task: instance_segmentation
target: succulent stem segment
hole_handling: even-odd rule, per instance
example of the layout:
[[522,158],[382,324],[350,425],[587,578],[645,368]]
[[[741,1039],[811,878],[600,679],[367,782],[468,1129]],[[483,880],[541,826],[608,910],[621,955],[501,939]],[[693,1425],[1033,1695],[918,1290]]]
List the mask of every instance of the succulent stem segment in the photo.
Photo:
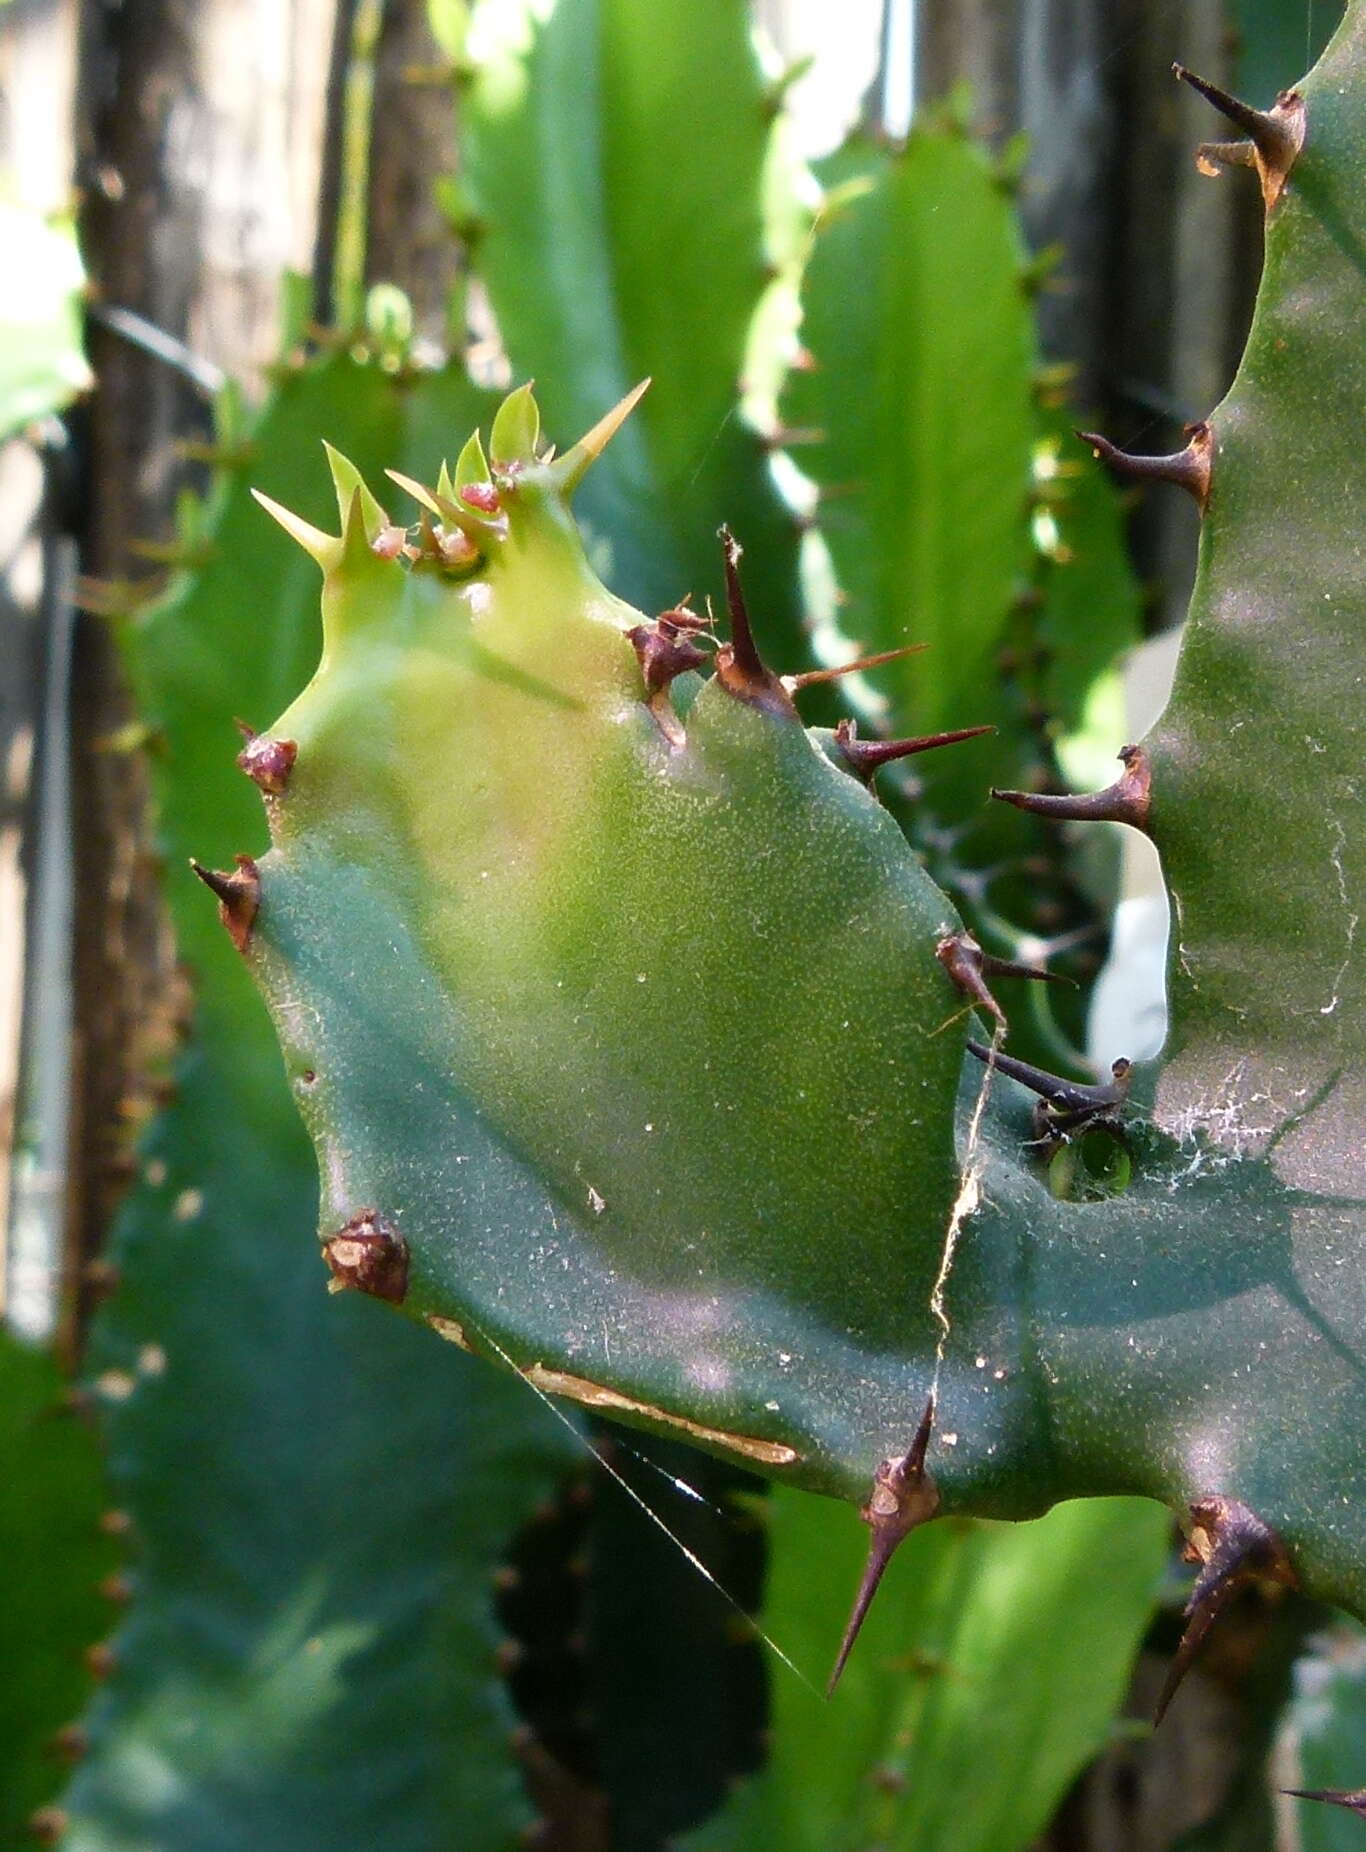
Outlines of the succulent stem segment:
[[[333,457],[341,535],[277,515],[322,568],[325,651],[316,677],[270,730],[298,747],[285,790],[270,795],[271,854],[211,883],[273,1009],[319,1156],[330,1264],[466,1342],[537,1384],[818,1491],[866,1501],[871,1547],[840,1664],[900,1538],[940,1509],[1022,1518],[1073,1495],[1142,1491],[1192,1515],[1199,1577],[1175,1681],[1234,1586],[1295,1576],[1311,1594],[1366,1608],[1366,1492],[1353,1442],[1366,1425],[1362,1288],[1359,1138],[1362,878],[1356,748],[1341,691],[1360,658],[1361,581],[1358,375],[1325,364],[1360,309],[1358,148],[1362,14],[1358,8],[1302,91],[1307,133],[1267,226],[1267,277],[1240,381],[1166,473],[1197,493],[1207,536],[1178,683],[1163,719],[1107,790],[1080,798],[1000,790],[1004,802],[1055,819],[1119,821],[1153,833],[1181,915],[1170,1046],[1124,1188],[1098,1200],[1055,1193],[1029,1160],[1016,1088],[964,1084],[964,1053],[1037,1095],[1036,1133],[1054,1143],[1126,1109],[1129,1063],[1100,1086],[1076,1085],[1004,1054],[994,977],[1031,974],[983,954],[867,785],[880,765],[985,729],[893,742],[807,732],[753,636],[733,535],[721,532],[730,637],[715,647],[685,603],[652,620],[613,597],[589,567],[567,501],[628,405],[560,458],[545,451],[525,388],[418,498],[421,545],[393,547],[386,515],[343,459]],[[997,1047],[967,1041],[963,996],[994,1021]],[[1259,748],[1229,764],[1229,741],[1250,723]],[[909,1448],[905,1419],[936,1388]],[[452,533],[471,551],[443,564]]]

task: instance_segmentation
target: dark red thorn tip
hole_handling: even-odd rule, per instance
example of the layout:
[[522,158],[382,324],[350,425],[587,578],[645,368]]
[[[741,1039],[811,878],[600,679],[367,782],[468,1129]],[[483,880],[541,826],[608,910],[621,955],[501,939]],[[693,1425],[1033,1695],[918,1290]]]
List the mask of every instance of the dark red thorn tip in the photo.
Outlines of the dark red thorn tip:
[[1117,754],[1125,768],[1120,778],[1100,792],[1080,795],[1035,793],[991,788],[991,797],[1026,811],[1058,820],[1102,821],[1123,822],[1148,834],[1149,828],[1151,777],[1148,758],[1140,745],[1127,745]]
[[902,1456],[882,1460],[875,1473],[871,1495],[860,1514],[871,1530],[869,1555],[827,1686],[827,1697],[833,1694],[890,1560],[910,1532],[936,1515],[941,1498],[931,1475],[925,1469],[925,1461],[936,1412],[935,1397],[931,1393],[909,1450]]
[[843,719],[836,728],[836,740],[851,771],[865,783],[870,783],[878,770],[885,764],[942,746],[949,745],[995,732],[994,726],[985,725],[912,738],[888,741],[865,741],[858,739],[855,724]]
[[782,677],[784,685],[791,693],[811,685],[830,682],[845,676],[862,672],[925,650],[930,646],[924,643],[917,643],[864,656],[845,663],[789,675]]
[[1203,512],[1209,500],[1214,435],[1208,423],[1203,421],[1187,428],[1187,443],[1181,451],[1165,455],[1139,455],[1127,452],[1112,443],[1100,433],[1077,430],[1075,434],[1121,477],[1135,481],[1154,480],[1175,484],[1190,493]]
[[275,739],[267,735],[258,734],[239,718],[235,723],[247,742],[235,762],[267,795],[281,795],[285,790],[297,756],[297,742],[287,739]]
[[409,1250],[396,1225],[374,1209],[364,1209],[351,1218],[343,1227],[323,1242],[322,1254],[330,1273],[329,1291],[358,1290],[399,1305],[408,1292]]
[[245,954],[259,906],[261,887],[259,871],[254,860],[247,855],[237,855],[235,872],[226,873],[209,869],[192,859],[190,865],[193,871],[218,898],[220,917],[238,951]]
[[1154,1714],[1154,1726],[1158,1726],[1216,1619],[1233,1596],[1250,1585],[1296,1587],[1298,1582],[1283,1544],[1274,1531],[1245,1504],[1224,1494],[1209,1494],[1190,1504],[1190,1529],[1183,1559],[1201,1566],[1185,1612],[1187,1624],[1161,1692]]
[[1351,1791],[1282,1789],[1281,1792],[1291,1797],[1308,1799],[1342,1807],[1355,1812],[1360,1817],[1366,1820],[1366,1788]]
[[1305,139],[1306,116],[1304,100],[1295,90],[1281,92],[1271,111],[1260,111],[1176,62],[1172,67],[1174,75],[1194,89],[1249,138],[1261,182],[1265,207],[1268,211],[1276,204]]
[[717,530],[722,543],[727,602],[730,624],[730,640],[719,647],[716,656],[716,673],[721,685],[737,698],[781,717],[797,719],[796,710],[781,679],[770,671],[760,656],[754,639],[737,567],[743,550],[726,525]]

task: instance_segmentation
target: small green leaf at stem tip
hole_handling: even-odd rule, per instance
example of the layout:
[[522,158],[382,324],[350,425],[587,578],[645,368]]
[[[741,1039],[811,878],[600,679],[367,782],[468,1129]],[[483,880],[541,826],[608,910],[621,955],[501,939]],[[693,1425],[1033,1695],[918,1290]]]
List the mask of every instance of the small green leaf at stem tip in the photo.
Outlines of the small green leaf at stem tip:
[[451,491],[452,497],[458,490],[459,486],[475,481],[488,482],[492,480],[489,465],[484,452],[479,432],[475,429],[460,452],[454,474],[454,484]]
[[532,392],[532,382],[528,382],[505,398],[494,417],[490,437],[490,452],[495,464],[534,461],[540,433],[539,411]]
[[337,498],[339,515],[344,531],[353,500],[359,494],[364,527],[368,540],[372,541],[389,523],[387,514],[363,480],[360,472],[354,464],[324,438],[323,443]]

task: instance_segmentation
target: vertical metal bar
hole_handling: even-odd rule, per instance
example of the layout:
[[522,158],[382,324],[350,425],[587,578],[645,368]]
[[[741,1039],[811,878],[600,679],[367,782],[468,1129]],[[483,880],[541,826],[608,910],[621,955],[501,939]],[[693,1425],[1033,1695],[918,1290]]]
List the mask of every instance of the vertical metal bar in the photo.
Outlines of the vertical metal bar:
[[31,820],[32,857],[25,934],[26,949],[15,1144],[11,1173],[2,1306],[8,1323],[25,1337],[46,1341],[57,1331],[61,1303],[70,1127],[73,877],[69,706],[74,628],[75,547],[69,535],[48,530],[42,543],[42,636],[41,705],[37,716]]

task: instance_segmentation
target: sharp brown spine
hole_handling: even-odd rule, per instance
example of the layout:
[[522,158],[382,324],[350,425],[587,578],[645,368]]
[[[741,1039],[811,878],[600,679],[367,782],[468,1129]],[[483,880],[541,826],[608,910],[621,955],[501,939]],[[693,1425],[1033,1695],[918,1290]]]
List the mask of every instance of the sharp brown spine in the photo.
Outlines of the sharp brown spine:
[[986,983],[988,977],[1014,977],[1045,981],[1066,981],[1060,974],[1014,961],[1000,959],[984,951],[969,932],[945,935],[936,945],[936,956],[960,992],[986,1009],[1004,1029],[1007,1025],[1006,1015]]
[[626,634],[636,653],[645,683],[648,706],[665,738],[675,747],[684,743],[684,731],[669,699],[669,687],[680,674],[705,668],[709,658],[693,639],[706,628],[706,622],[684,604],[661,614],[648,623],[633,626]]
[[1185,1610],[1186,1627],[1161,1692],[1154,1714],[1154,1726],[1160,1723],[1216,1619],[1233,1596],[1248,1586],[1275,1584],[1293,1588],[1298,1582],[1284,1546],[1274,1531],[1245,1504],[1224,1494],[1209,1494],[1190,1504],[1190,1529],[1183,1560],[1202,1565]]
[[1037,793],[991,788],[992,798],[1029,812],[1058,820],[1122,822],[1149,834],[1151,776],[1147,755],[1139,745],[1126,745],[1118,755],[1125,768],[1120,778],[1100,792],[1080,795]]
[[1280,1791],[1289,1796],[1317,1801],[1345,1808],[1356,1813],[1361,1818],[1366,1819],[1366,1788],[1354,1790],[1308,1790],[1287,1788]]
[[731,632],[730,640],[719,647],[716,656],[716,675],[722,686],[738,699],[782,718],[797,720],[796,709],[782,679],[769,670],[759,653],[754,639],[738,571],[742,550],[729,528],[724,526],[718,531],[722,544],[728,608]]
[[877,771],[886,764],[927,751],[995,732],[994,726],[986,725],[891,741],[863,741],[858,738],[855,722],[846,719],[839,722],[835,734],[836,742],[849,770],[864,783],[870,786]]
[[784,676],[780,679],[789,693],[794,693],[808,686],[837,680],[845,676],[863,672],[923,651],[929,647],[926,643],[916,643],[866,655],[844,663]]
[[[1194,89],[1249,138],[1252,165],[1258,169],[1266,209],[1270,211],[1279,200],[1305,139],[1306,117],[1304,100],[1296,90],[1281,91],[1271,111],[1260,111],[1177,63],[1172,66],[1174,75]],[[1221,148],[1219,144],[1206,144],[1206,152]]]
[[236,858],[236,871],[228,873],[209,869],[192,859],[190,865],[193,871],[218,898],[220,917],[237,950],[243,954],[247,950],[253,925],[259,908],[261,885],[259,870],[251,857],[239,854]]
[[871,1495],[860,1514],[872,1531],[868,1558],[827,1686],[828,1697],[837,1685],[887,1567],[897,1548],[913,1530],[936,1515],[941,1498],[932,1476],[925,1470],[925,1460],[936,1411],[936,1401],[931,1393],[910,1447],[904,1455],[883,1460],[875,1473]]
[[1077,430],[1076,435],[1119,476],[1132,481],[1156,480],[1174,484],[1189,492],[1203,513],[1209,498],[1212,472],[1213,434],[1208,422],[1202,421],[1186,428],[1187,442],[1181,451],[1164,455],[1139,455],[1122,450],[1100,433]]

